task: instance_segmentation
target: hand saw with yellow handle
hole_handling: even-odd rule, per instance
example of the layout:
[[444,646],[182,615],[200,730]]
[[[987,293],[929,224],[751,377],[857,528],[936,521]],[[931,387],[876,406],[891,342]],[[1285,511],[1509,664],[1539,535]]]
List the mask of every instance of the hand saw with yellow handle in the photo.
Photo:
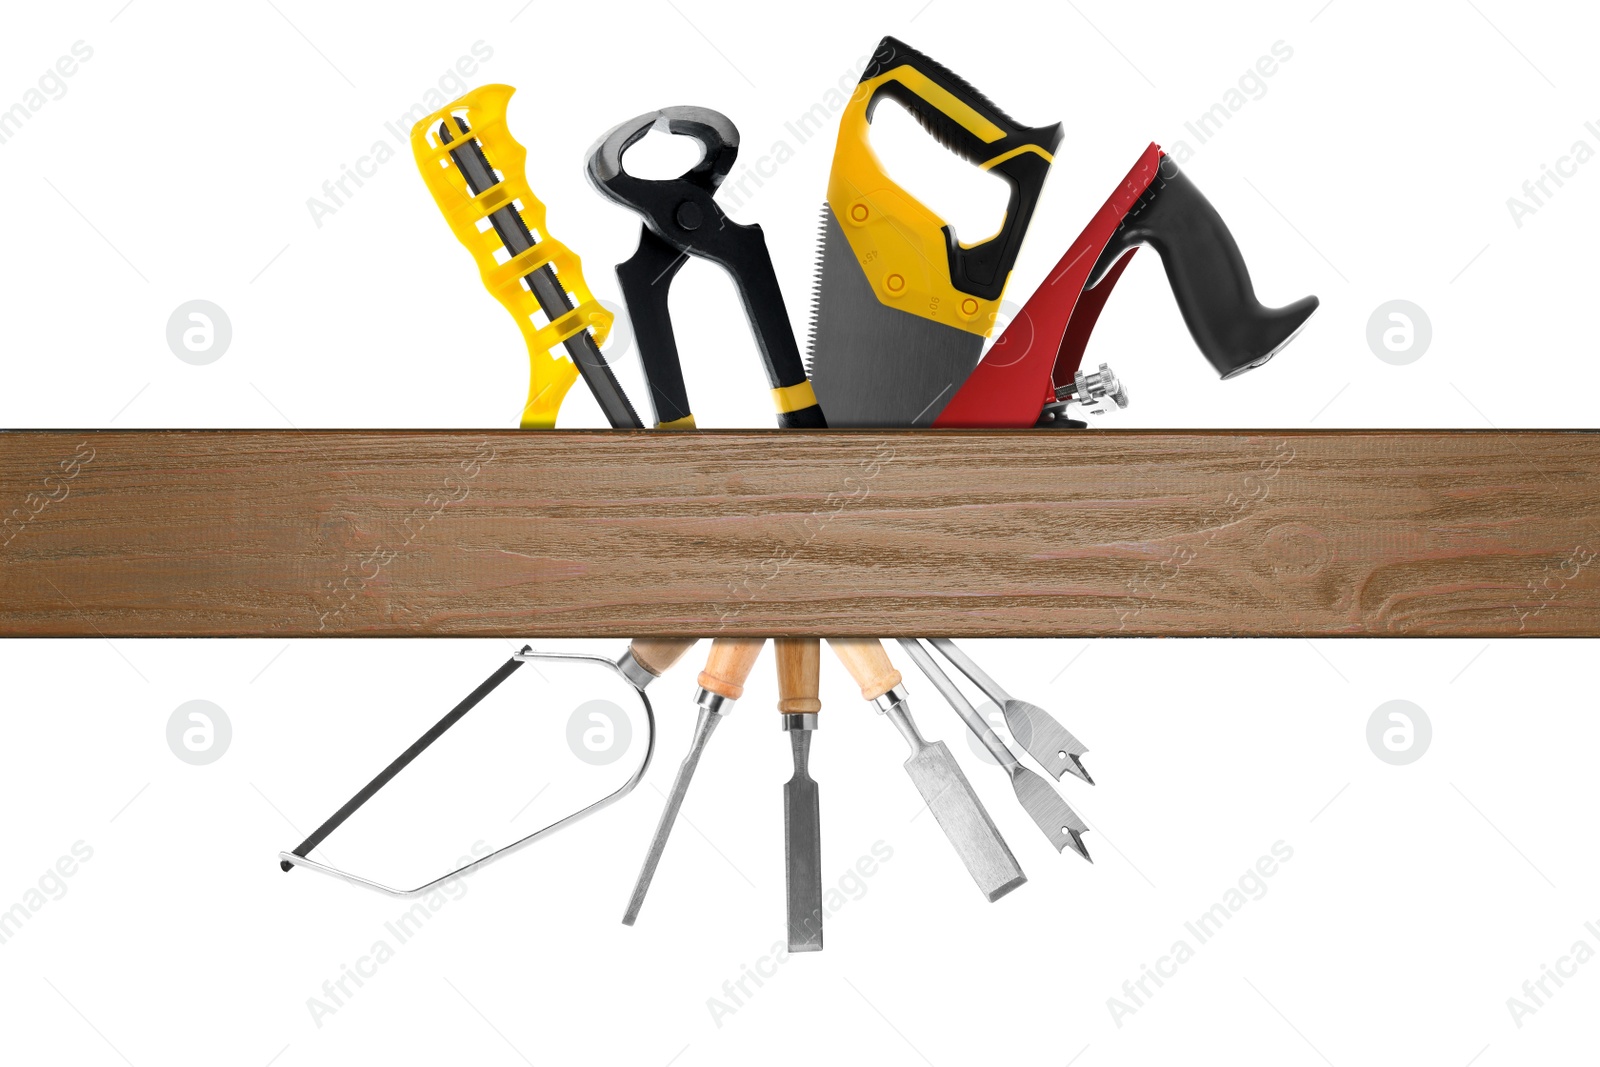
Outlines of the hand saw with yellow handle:
[[506,124],[506,106],[515,90],[504,84],[483,85],[419,121],[412,129],[411,144],[420,173],[455,235],[474,257],[487,290],[511,313],[527,343],[531,365],[530,388],[520,425],[529,429],[553,429],[563,399],[580,373],[614,429],[644,427],[600,351],[613,318],[587,288],[578,256],[547,232],[545,205],[532,194],[525,173],[526,149],[512,137]]

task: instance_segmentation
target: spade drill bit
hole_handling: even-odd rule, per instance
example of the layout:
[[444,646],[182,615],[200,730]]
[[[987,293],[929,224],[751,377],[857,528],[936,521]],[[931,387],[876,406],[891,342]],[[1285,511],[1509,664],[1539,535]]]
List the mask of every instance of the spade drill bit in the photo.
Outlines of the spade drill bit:
[[743,694],[743,686],[764,644],[764,639],[740,639],[718,638],[713,643],[705,668],[698,677],[699,689],[696,695],[699,715],[689,750],[679,769],[622,920],[625,925],[633,925],[646,895],[670,833],[704,748],[723,715],[732,710],[733,704]]
[[820,859],[820,803],[817,783],[810,778],[808,765],[811,737],[817,725],[820,657],[819,639],[775,639],[782,726],[790,738],[794,770],[783,790],[786,874],[786,908],[789,951],[820,951],[823,947],[823,916]]
[[911,746],[912,754],[905,763],[906,770],[987,900],[992,902],[1026,882],[1025,875],[945,744],[924,740],[912,720],[900,673],[895,670],[877,639],[829,639],[829,643],[861,688],[861,695],[892,721]]
[[1035,761],[1057,780],[1069,772],[1091,785],[1093,781],[1082,764],[1081,758],[1088,750],[1077,738],[1043,709],[1025,701],[1014,699],[949,639],[930,639],[929,643],[940,652],[1001,708],[1009,731]]
[[981,741],[1010,776],[1018,801],[1059,852],[1069,845],[1084,858],[1093,862],[1081,838],[1089,828],[1042,776],[1023,767],[985,719],[972,706],[950,678],[937,664],[930,653],[916,639],[901,639],[900,644],[949,703],[976,737]]

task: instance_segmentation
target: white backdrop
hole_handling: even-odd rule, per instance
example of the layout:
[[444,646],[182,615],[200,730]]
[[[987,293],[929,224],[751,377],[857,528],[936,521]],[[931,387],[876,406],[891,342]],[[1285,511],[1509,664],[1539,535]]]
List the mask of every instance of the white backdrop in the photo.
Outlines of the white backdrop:
[[[93,641],[1,643],[5,841],[0,871],[0,1047],[7,1062],[304,1064],[455,1057],[497,1062],[768,1063],[1158,1063],[1224,1049],[1243,1063],[1574,1062],[1591,1051],[1600,972],[1600,868],[1593,856],[1595,698],[1577,675],[1586,645],[1551,641],[1017,641],[973,643],[979,658],[1018,694],[1047,706],[1088,744],[1095,789],[1069,780],[1062,790],[1092,825],[1093,867],[1050,850],[927,684],[908,676],[925,732],[949,741],[1031,879],[994,906],[977,894],[899,768],[904,743],[864,708],[830,657],[813,766],[823,792],[825,881],[842,892],[823,953],[772,961],[782,930],[781,782],[789,775],[768,658],[707,753],[637,928],[616,921],[689,733],[695,654],[651,690],[662,725],[657,763],[625,802],[462,883],[403,945],[387,930],[406,906],[273,861],[506,656],[507,641]],[[1300,339],[1267,368],[1223,385],[1192,348],[1154,255],[1132,265],[1103,316],[1088,360],[1112,362],[1134,398],[1106,424],[1125,427],[1580,427],[1592,425],[1596,110],[1592,10],[1488,1],[1181,4],[730,3],[359,5],[111,1],[10,10],[0,47],[0,190],[12,206],[0,267],[6,321],[0,427],[511,427],[527,386],[521,337],[487,295],[417,179],[396,120],[436,91],[501,80],[521,87],[510,116],[553,231],[582,254],[593,287],[615,300],[610,266],[632,253],[638,220],[594,195],[580,173],[585,150],[611,124],[669,103],[714,106],[740,125],[752,178],[733,215],[763,226],[801,334],[833,131],[802,140],[790,126],[891,32],[952,67],[1024,123],[1066,122],[1066,138],[1009,292],[1020,303],[1151,139],[1175,152],[1230,225],[1269,304],[1316,292],[1324,306]],[[677,333],[702,426],[770,425],[764,382],[730,283],[712,265],[691,261],[674,286]],[[907,183],[974,236],[995,217],[991,192],[886,108],[878,143]],[[557,727],[521,783],[504,752],[491,777],[465,745],[413,788],[451,798],[526,793],[585,767],[559,744],[571,705],[523,698]],[[197,698],[222,708],[232,736],[214,763],[186,764],[167,744],[174,709]],[[180,361],[166,342],[174,309],[201,298],[223,309],[232,337],[210,364]],[[532,827],[520,799],[443,826],[417,815],[447,857]],[[1397,364],[1368,346],[1369,319],[1393,299],[1420,307],[1432,341]],[[1412,763],[1380,760],[1368,723],[1389,700],[1412,701]],[[331,855],[408,855],[425,835],[402,822]],[[1219,903],[1238,906],[1204,943],[1185,927]],[[579,386],[561,424],[603,425]],[[1203,144],[1190,127],[1219,103],[1230,116]],[[563,642],[613,655],[619,642]]]

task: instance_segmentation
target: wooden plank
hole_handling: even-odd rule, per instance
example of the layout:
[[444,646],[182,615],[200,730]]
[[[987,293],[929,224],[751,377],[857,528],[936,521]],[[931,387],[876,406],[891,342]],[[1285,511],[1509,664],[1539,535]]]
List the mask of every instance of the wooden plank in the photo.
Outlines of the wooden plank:
[[503,635],[515,637],[675,635],[1595,635],[1600,632],[1600,434],[1588,432],[1161,432],[1093,431],[814,433],[55,431],[0,433],[0,633],[11,635]]

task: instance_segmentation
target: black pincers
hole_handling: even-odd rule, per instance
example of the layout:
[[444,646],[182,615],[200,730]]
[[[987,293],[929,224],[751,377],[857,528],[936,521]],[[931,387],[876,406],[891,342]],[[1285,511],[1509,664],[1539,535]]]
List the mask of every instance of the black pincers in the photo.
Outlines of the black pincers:
[[[678,105],[641,115],[610,130],[590,154],[586,170],[593,185],[607,198],[640,214],[643,220],[639,248],[630,259],[617,265],[616,273],[634,328],[658,427],[689,428],[694,426],[668,306],[668,295],[673,277],[689,255],[701,256],[725,268],[735,282],[770,382],[781,428],[822,428],[826,425],[804,368],[761,228],[731,221],[714,198],[737,157],[739,133],[727,116],[705,108]],[[703,148],[700,161],[677,179],[657,180],[634,177],[623,168],[623,154],[653,129],[694,138]]]

